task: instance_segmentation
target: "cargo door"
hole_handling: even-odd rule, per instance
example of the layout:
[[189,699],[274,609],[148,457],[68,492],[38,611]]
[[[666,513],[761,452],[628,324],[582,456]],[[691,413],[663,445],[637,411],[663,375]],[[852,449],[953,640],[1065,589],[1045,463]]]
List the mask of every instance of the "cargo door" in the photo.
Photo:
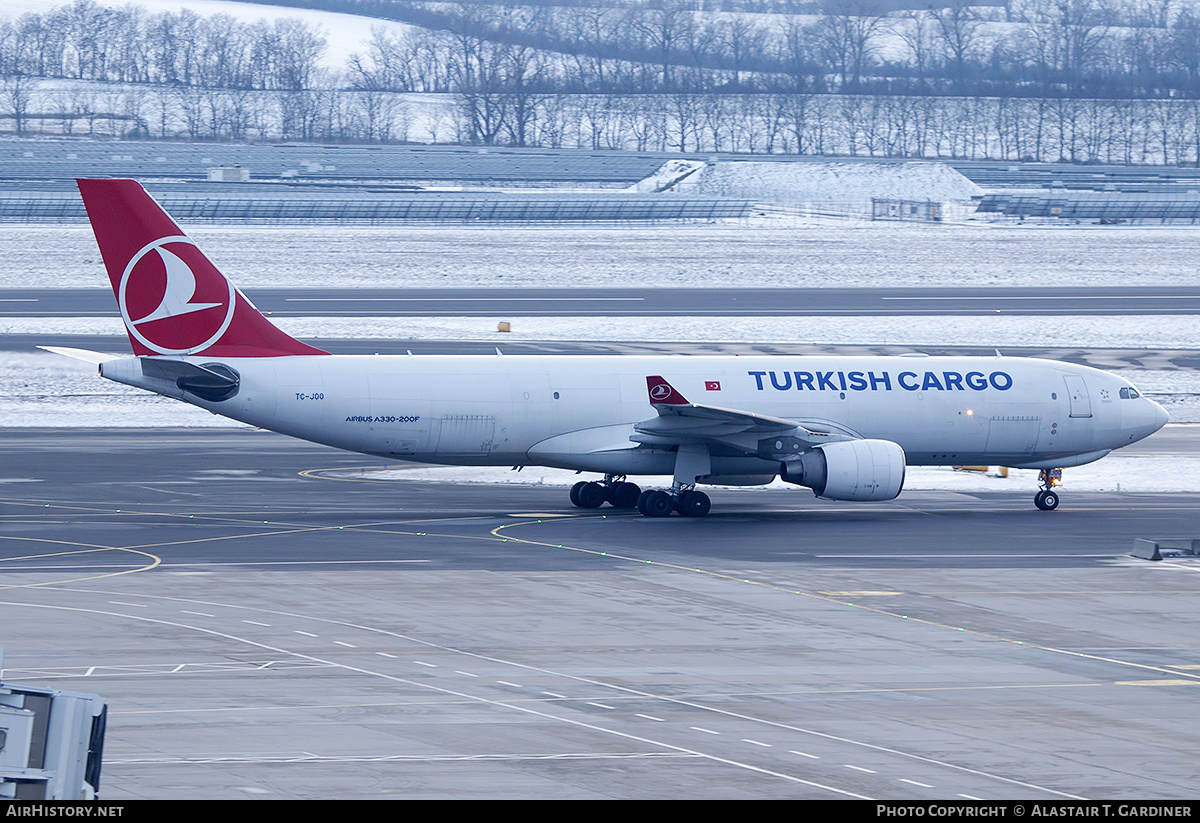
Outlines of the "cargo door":
[[448,454],[475,454],[491,452],[494,446],[495,428],[495,416],[461,414],[441,416],[436,452]]
[[1041,426],[1041,417],[1034,415],[1012,414],[1000,414],[992,416],[989,422],[988,437],[985,449],[988,454],[1023,455],[1034,453],[1037,447]]

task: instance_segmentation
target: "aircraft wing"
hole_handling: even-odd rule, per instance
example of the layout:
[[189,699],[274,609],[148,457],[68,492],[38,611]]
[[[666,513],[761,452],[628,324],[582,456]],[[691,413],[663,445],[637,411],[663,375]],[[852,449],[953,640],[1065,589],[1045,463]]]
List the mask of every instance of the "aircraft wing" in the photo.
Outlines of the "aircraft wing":
[[777,460],[781,460],[821,444],[850,439],[846,434],[812,430],[797,421],[745,411],[689,402],[661,376],[647,376],[647,386],[651,405],[659,413],[656,417],[634,424],[633,441],[656,447],[669,447],[690,444],[720,445],[741,453]]

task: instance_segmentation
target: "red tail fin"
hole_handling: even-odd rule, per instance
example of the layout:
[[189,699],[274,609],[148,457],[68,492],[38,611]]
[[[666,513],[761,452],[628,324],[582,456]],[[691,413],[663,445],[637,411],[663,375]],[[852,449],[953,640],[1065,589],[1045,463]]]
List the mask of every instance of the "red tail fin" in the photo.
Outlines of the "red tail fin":
[[206,355],[224,357],[263,357],[293,355],[318,355],[327,353],[296,340],[276,328],[228,281],[135,180],[79,179],[78,183],[135,355]]

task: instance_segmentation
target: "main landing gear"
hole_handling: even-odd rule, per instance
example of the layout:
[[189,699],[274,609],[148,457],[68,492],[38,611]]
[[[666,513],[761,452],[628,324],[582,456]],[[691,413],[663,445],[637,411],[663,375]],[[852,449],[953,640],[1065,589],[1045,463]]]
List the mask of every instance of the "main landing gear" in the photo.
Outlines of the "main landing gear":
[[673,480],[671,490],[653,490],[641,491],[637,485],[623,481],[625,477],[608,474],[602,482],[581,481],[572,487],[570,498],[574,505],[584,508],[597,508],[607,502],[616,508],[636,508],[645,517],[666,517],[676,510],[683,516],[698,518],[709,514],[711,502],[707,494],[695,490],[696,480],[711,474],[711,463],[707,444],[684,444],[677,447]]
[[1061,484],[1062,469],[1042,469],[1038,477],[1042,488],[1035,494],[1034,501],[1037,508],[1044,511],[1053,511],[1059,506],[1059,495],[1052,489]]
[[691,487],[683,486],[670,490],[642,490],[636,484],[625,481],[622,477],[607,475],[603,481],[579,481],[570,490],[570,502],[579,508],[595,509],[607,504],[619,509],[636,509],[643,515],[649,517],[666,517],[676,511],[686,517],[702,517],[708,514],[711,506],[710,496]]
[[708,514],[712,504],[708,495],[693,488],[685,488],[669,491],[661,490],[651,490],[643,492],[636,503],[640,513],[648,517],[667,517],[675,510],[685,517],[702,517]]
[[615,508],[622,509],[631,509],[637,506],[642,490],[636,484],[624,481],[623,476],[606,475],[604,481],[580,481],[571,488],[570,499],[572,504],[581,508],[596,509],[607,503]]

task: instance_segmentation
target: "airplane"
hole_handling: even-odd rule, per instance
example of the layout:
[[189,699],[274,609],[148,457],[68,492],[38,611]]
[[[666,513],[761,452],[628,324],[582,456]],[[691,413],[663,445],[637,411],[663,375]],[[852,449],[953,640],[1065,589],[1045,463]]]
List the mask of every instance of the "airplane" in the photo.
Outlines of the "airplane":
[[[576,507],[635,509],[647,517],[707,515],[712,501],[697,485],[763,485],[779,478],[834,501],[888,501],[901,494],[908,465],[996,465],[1040,470],[1035,506],[1046,511],[1056,510],[1062,469],[1089,463],[1160,430],[1169,414],[1118,375],[1083,366],[1034,358],[897,356],[528,356],[333,355],[289,336],[272,324],[203,254],[136,180],[83,178],[77,182],[133,348],[133,358],[60,347],[43,348],[96,364],[102,377],[187,402],[243,423],[334,447],[393,460],[469,466],[542,466],[600,473],[604,479],[579,481],[568,496]],[[629,476],[670,475],[670,488],[642,490]]]

